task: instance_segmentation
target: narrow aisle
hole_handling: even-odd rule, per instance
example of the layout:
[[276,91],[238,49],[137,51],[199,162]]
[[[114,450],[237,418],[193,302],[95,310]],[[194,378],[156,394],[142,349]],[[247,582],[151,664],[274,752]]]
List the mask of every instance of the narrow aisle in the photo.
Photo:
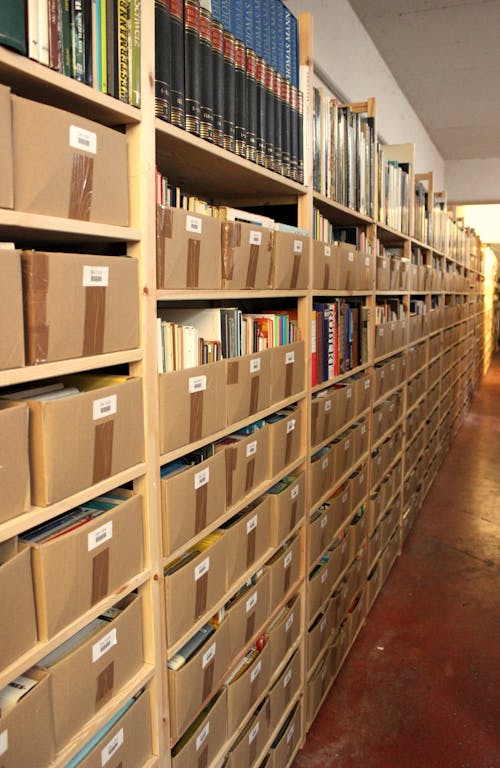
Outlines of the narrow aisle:
[[500,359],[497,355],[458,433],[406,541],[403,556],[398,559],[357,640],[315,722],[292,768],[500,768],[500,595],[499,589],[500,539]]

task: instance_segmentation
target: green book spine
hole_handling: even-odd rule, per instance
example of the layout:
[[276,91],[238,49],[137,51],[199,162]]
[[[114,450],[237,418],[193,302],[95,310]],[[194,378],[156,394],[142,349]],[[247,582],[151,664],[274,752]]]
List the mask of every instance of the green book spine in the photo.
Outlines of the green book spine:
[[129,87],[130,91],[129,98],[129,103],[135,107],[140,108],[141,98],[140,75],[141,77],[140,63],[141,41],[141,0],[131,0],[130,9],[130,41],[129,64],[130,68],[129,81]]
[[60,0],[60,11],[62,40],[62,71],[65,76],[73,77],[72,60],[71,27],[70,7],[69,0]]
[[82,0],[71,0],[72,41],[72,67],[74,79],[80,82],[85,82],[84,38],[83,17]]
[[27,54],[26,35],[25,8],[25,2],[12,2],[12,0],[0,0],[0,44],[12,48],[25,55]]

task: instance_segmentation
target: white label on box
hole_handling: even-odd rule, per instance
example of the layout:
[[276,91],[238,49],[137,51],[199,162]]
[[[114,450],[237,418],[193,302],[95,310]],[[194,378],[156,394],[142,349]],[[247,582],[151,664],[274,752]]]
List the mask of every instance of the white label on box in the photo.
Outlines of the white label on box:
[[327,457],[323,459],[322,464],[322,470],[325,470],[328,466],[329,461],[328,457]]
[[110,395],[110,396],[93,401],[93,419],[94,421],[104,417],[110,416],[116,414],[117,410],[117,395]]
[[381,379],[385,378],[385,371],[382,369],[380,373],[380,375]]
[[382,261],[382,268],[385,269],[387,267],[387,263],[385,259],[383,260]]
[[342,554],[344,554],[347,548],[347,544],[348,543],[344,542],[341,547]]
[[326,665],[325,665],[322,670],[321,674],[321,678],[323,681],[326,675]]
[[295,724],[292,724],[292,725],[289,730],[286,737],[287,744],[289,744],[295,732]]
[[91,287],[95,286],[100,287],[108,287],[109,283],[109,267],[87,266],[89,265],[83,267],[83,274],[82,283],[83,287]]
[[197,490],[205,485],[209,483],[210,477],[210,468],[208,467],[196,473],[194,477],[194,489]]
[[114,522],[110,521],[96,529],[92,532],[88,534],[88,552],[92,551],[103,543],[111,539],[113,535],[113,523]]
[[97,152],[97,137],[96,133],[87,130],[71,124],[69,131],[69,146],[74,149],[82,150],[95,155]]
[[325,412],[329,412],[330,411],[332,406],[332,401],[330,400],[326,400],[324,408]]
[[328,569],[326,569],[323,573],[321,577],[321,584],[324,584],[328,576]]
[[285,632],[288,632],[290,629],[293,623],[294,619],[294,613],[292,613],[287,620],[285,624]]
[[251,245],[260,246],[262,241],[262,232],[254,230],[250,230],[249,240],[249,244]]
[[301,254],[303,250],[303,242],[300,240],[294,240],[294,253],[297,254]]
[[255,358],[250,361],[250,373],[255,373],[261,370],[261,358],[259,357],[260,358]]
[[379,412],[378,417],[378,421],[381,422],[383,418],[383,412]]
[[253,530],[257,527],[258,521],[258,516],[254,515],[247,523],[246,527],[247,535]]
[[354,260],[354,254],[351,252],[349,252],[348,255],[348,260],[351,262],[355,261]]
[[379,327],[379,335],[382,336],[384,335],[385,331],[386,330],[382,327]]
[[258,734],[260,729],[260,725],[258,721],[253,728],[251,730],[249,734],[248,740],[249,746],[253,742]]
[[390,365],[391,372],[395,370],[395,364],[393,361]]
[[292,419],[288,421],[286,430],[286,434],[288,434],[294,430],[296,422],[295,419]]
[[367,255],[365,258],[365,266],[368,267],[370,266],[370,259]]
[[326,617],[321,621],[320,626],[320,631],[323,633],[327,625],[327,621]]
[[365,390],[370,388],[370,379],[367,379],[364,383],[364,388]]
[[345,442],[344,449],[345,451],[349,450],[350,446],[350,439],[347,439]]
[[246,602],[246,612],[248,613],[254,608],[257,603],[258,598],[258,594],[256,591]]
[[394,322],[392,323],[391,324],[391,331],[394,332],[396,327]]
[[262,666],[262,662],[260,659],[259,661],[255,667],[252,671],[250,677],[250,682],[253,683],[257,676],[260,674]]
[[0,756],[1,756],[7,752],[8,748],[8,730],[5,730],[0,733]]
[[360,430],[362,435],[364,435],[366,431],[366,426],[364,424],[361,426],[361,430]]
[[212,660],[215,656],[216,650],[216,642],[214,642],[203,655],[202,660],[202,669],[205,669],[206,667]]
[[209,571],[210,563],[210,557],[208,556],[195,567],[194,572],[194,580],[196,581],[198,580]]
[[285,569],[289,566],[292,561],[293,553],[291,552],[289,552],[284,559],[284,567]]
[[247,445],[246,450],[246,457],[248,458],[253,455],[256,454],[257,448],[257,441],[255,440],[253,441]]
[[297,484],[291,491],[291,499],[294,499],[298,496],[299,492],[299,487]]
[[295,351],[290,351],[286,353],[285,358],[285,363],[286,365],[295,363]]
[[346,397],[347,399],[351,398],[352,394],[352,388],[350,387],[349,386],[346,390]]
[[329,245],[325,245],[324,248],[324,254],[326,257],[330,257],[331,255],[331,248]]
[[320,527],[323,528],[327,525],[328,521],[328,516],[326,515],[324,515],[321,521]]
[[342,496],[342,503],[345,504],[347,502],[348,494],[346,491]]
[[210,728],[210,722],[207,722],[206,724],[196,739],[195,746],[198,752],[209,734]]
[[394,403],[391,403],[390,407],[389,405],[389,411],[392,413],[394,409]]
[[122,727],[113,738],[101,751],[101,767],[103,768],[109,761],[121,746],[124,741],[124,732]]
[[290,682],[292,677],[292,670],[290,669],[287,673],[283,681],[283,687],[286,688]]
[[191,215],[187,215],[186,220],[186,231],[192,233],[198,234],[202,234],[202,218]]
[[188,383],[188,390],[189,394],[191,394],[202,391],[205,391],[207,387],[207,376],[205,375],[194,377],[190,377]]
[[92,646],[92,662],[95,663],[114,646],[117,644],[117,635],[116,628],[114,628]]

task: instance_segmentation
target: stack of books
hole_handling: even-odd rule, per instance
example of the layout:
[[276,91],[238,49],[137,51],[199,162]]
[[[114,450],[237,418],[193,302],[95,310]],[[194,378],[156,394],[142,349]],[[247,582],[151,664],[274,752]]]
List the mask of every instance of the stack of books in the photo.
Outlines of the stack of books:
[[312,387],[337,376],[368,362],[368,331],[369,309],[359,300],[347,300],[339,298],[327,303],[314,302],[313,307],[312,330]]

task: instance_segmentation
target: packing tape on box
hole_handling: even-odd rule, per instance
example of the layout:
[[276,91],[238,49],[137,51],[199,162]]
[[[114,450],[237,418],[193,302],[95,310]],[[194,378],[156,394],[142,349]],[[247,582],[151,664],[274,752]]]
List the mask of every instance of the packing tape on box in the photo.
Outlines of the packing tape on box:
[[160,205],[156,205],[156,259],[157,281],[157,287],[162,288],[166,287],[165,282],[165,255],[166,245],[165,241],[172,238],[173,224],[173,209]]
[[296,430],[292,430],[287,434],[286,438],[285,453],[284,466],[287,466],[291,461],[292,457],[293,441],[293,437]]
[[25,315],[28,319],[28,324],[25,330],[27,342],[27,364],[39,364],[47,361],[49,344],[49,326],[47,322],[47,301],[49,282],[49,267],[48,254],[42,253],[38,254],[36,258],[30,256],[30,252],[23,252],[22,257],[23,287],[25,291],[24,300],[28,310]]
[[252,489],[254,484],[255,470],[255,457],[252,457],[247,463],[246,467],[245,488],[245,494],[249,493]]
[[95,704],[95,709],[96,711],[101,708],[104,703],[112,697],[114,682],[114,662],[110,662],[97,677],[97,682]]
[[250,568],[255,561],[256,557],[256,535],[257,531],[255,526],[247,535],[247,542],[246,563],[247,569]]
[[111,475],[112,469],[113,436],[114,426],[114,420],[108,420],[95,426],[94,437],[94,455],[92,484],[95,484],[107,478]]
[[259,399],[259,395],[260,375],[256,375],[252,377],[250,384],[250,394],[249,409],[248,416],[256,412],[258,408]]
[[260,653],[258,657],[257,655],[257,660],[253,669],[250,675],[250,682],[249,699],[248,703],[250,708],[256,701],[258,697],[259,693],[259,685],[262,672],[262,663],[261,656]]
[[85,297],[84,328],[82,350],[82,356],[89,356],[103,354],[106,310],[106,286],[90,286],[85,288]]
[[291,505],[290,526],[290,530],[294,529],[297,523],[298,511],[298,498],[295,498],[292,503]]
[[188,238],[188,248],[186,270],[186,288],[198,288],[199,284],[200,251],[201,244],[200,239]]
[[287,594],[290,588],[291,584],[291,575],[292,567],[291,569],[292,559],[289,563],[284,569],[284,577],[283,596]]
[[207,521],[207,513],[208,491],[208,484],[204,484],[204,485],[196,489],[195,494],[196,498],[195,505],[195,533],[197,534],[206,527]]
[[235,249],[241,247],[241,223],[230,223],[226,222],[222,224],[221,246],[222,254],[222,275],[224,280],[232,280],[234,275]]
[[258,263],[259,258],[260,246],[255,244],[251,244],[250,248],[247,272],[245,283],[245,288],[254,288],[256,280]]
[[227,385],[233,385],[238,384],[239,376],[239,361],[229,361],[227,364],[227,368],[226,381]]
[[293,290],[297,288],[298,279],[300,272],[301,263],[302,257],[302,253],[294,253],[292,271],[289,289]]
[[91,599],[91,605],[94,605],[106,597],[108,593],[109,577],[109,547],[107,547],[92,558],[92,576]]
[[284,397],[286,398],[290,397],[292,393],[293,379],[294,366],[294,362],[285,365],[285,392]]
[[197,579],[196,584],[195,605],[194,620],[196,620],[206,611],[207,605],[208,581],[209,572],[207,571]]
[[229,447],[225,449],[226,475],[226,505],[227,507],[231,506],[233,502],[232,498],[233,494],[233,474],[236,468],[237,460],[237,453],[236,448],[231,448]]
[[251,615],[247,616],[245,636],[245,644],[247,644],[253,636],[255,632],[255,621],[256,615],[254,610]]
[[249,745],[249,752],[248,765],[252,766],[256,760],[257,756],[257,751],[258,741],[257,736],[256,736]]
[[214,681],[215,661],[215,654],[207,665],[204,670],[203,678],[202,697],[202,702],[206,700],[209,696],[213,688]]
[[203,390],[190,393],[190,424],[189,441],[194,442],[198,440],[202,437],[203,415]]
[[94,158],[78,153],[74,153],[72,159],[72,170],[70,188],[68,218],[85,221],[89,221],[90,217],[93,191],[94,163]]
[[198,768],[207,768],[208,766],[208,743],[203,749],[198,756],[197,767]]

